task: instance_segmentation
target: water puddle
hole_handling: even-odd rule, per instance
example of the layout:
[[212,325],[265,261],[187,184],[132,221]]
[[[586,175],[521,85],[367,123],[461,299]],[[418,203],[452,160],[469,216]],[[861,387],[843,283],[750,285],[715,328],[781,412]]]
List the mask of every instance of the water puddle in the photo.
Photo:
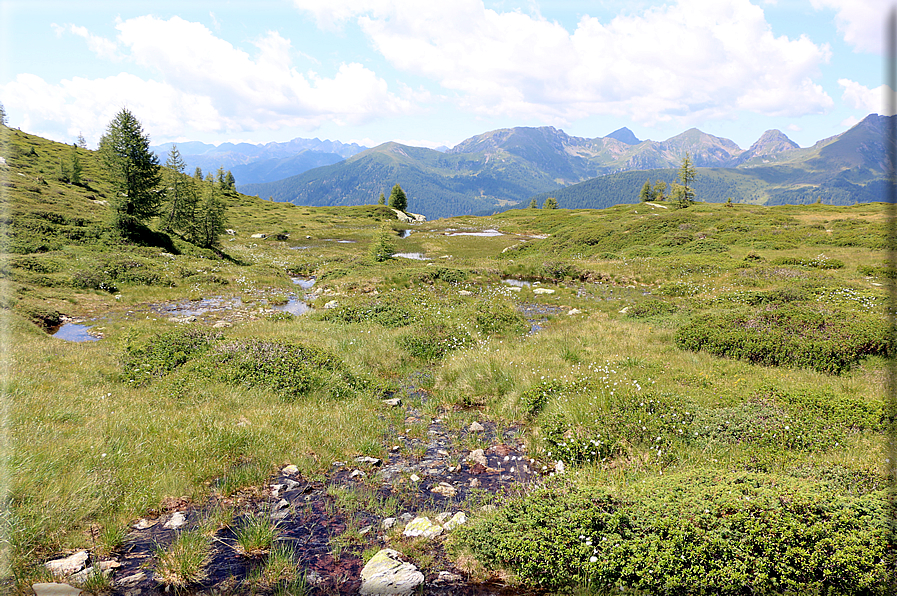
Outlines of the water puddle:
[[72,323],[67,323],[60,326],[57,331],[52,334],[52,336],[66,341],[75,342],[84,342],[97,341],[102,338],[89,334],[89,327],[85,325]]
[[292,277],[291,279],[294,284],[297,285],[306,290],[308,290],[312,288],[316,282],[316,278],[314,277],[307,278],[297,277]]
[[410,236],[412,232],[412,230],[401,230],[399,234],[400,239],[401,238],[406,238]]
[[416,252],[414,253],[395,253],[391,255],[393,257],[424,261],[428,260],[432,260],[432,259],[425,257],[423,253]]
[[325,242],[335,242],[345,244],[354,243],[358,242],[356,240],[336,239],[324,239]]
[[502,283],[515,287],[531,287],[533,282],[522,280],[512,279],[501,279]]
[[306,250],[310,248],[307,246],[293,246],[288,248],[291,250]]
[[308,312],[310,308],[307,303],[299,299],[295,296],[291,296],[288,300],[286,304],[274,306],[272,308],[277,311],[290,313],[296,316],[302,315]]
[[448,236],[466,236],[489,237],[494,237],[503,236],[504,234],[494,229],[489,229],[478,232],[454,232],[445,234]]
[[545,327],[549,317],[562,314],[566,311],[560,307],[537,304],[522,304],[518,306],[518,311],[522,313],[530,325],[530,330],[528,335],[533,335]]
[[237,309],[242,306],[242,301],[240,297],[230,298],[225,298],[217,296],[194,301],[184,300],[173,303],[151,305],[150,310],[160,315],[168,317],[184,317],[199,316],[216,312],[231,311]]

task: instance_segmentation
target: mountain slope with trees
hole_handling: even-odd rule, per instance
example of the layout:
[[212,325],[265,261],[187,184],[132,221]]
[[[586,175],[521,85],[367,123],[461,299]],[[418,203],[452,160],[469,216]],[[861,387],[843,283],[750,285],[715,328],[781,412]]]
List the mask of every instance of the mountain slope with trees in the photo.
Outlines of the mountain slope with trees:
[[850,130],[802,149],[779,130],[766,131],[748,150],[742,150],[732,141],[691,129],[662,142],[640,141],[628,130],[616,131],[607,137],[591,139],[573,137],[553,127],[500,129],[469,138],[446,152],[388,143],[358,154],[342,162],[271,183],[238,186],[241,192],[302,205],[354,205],[375,203],[378,195],[399,182],[409,195],[409,209],[431,218],[474,213],[482,214],[529,204],[530,197],[537,194],[540,203],[549,195],[557,197],[561,207],[600,207],[638,201],[638,194],[647,176],[673,182],[682,158],[687,152],[700,173],[695,189],[697,201],[774,204],[823,202],[840,205],[880,200],[884,168],[884,116],[870,115]]

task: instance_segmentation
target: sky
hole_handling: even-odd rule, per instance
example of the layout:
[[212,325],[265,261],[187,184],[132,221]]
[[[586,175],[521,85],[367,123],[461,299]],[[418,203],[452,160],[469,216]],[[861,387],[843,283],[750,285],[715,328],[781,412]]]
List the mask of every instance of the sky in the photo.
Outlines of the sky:
[[693,127],[732,140],[745,150],[767,129],[779,129],[803,147],[843,132],[870,113],[884,113],[883,60],[885,13],[893,7],[891,0],[445,0],[160,0],[96,1],[0,0],[0,98],[13,128],[71,144],[81,133],[93,148],[117,112],[126,107],[138,118],[154,144],[189,141],[261,143],[313,137],[374,146],[390,140],[423,147],[452,146],[478,133],[518,126],[554,126],[573,136],[595,138],[627,126],[640,139],[664,140]]

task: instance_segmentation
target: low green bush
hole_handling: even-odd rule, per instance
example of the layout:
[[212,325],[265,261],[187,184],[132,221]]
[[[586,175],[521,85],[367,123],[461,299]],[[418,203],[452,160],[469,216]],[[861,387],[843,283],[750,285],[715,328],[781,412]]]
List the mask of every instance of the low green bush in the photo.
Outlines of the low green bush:
[[473,343],[470,333],[465,328],[443,323],[430,323],[416,326],[412,331],[398,338],[398,345],[407,351],[412,357],[427,361],[434,361],[442,359],[445,355],[452,351],[468,347]]
[[432,284],[438,281],[442,281],[451,285],[457,285],[465,281],[468,276],[467,272],[462,270],[443,267],[427,267],[426,269],[418,273],[414,276],[414,280],[418,283],[423,283]]
[[475,305],[472,318],[477,330],[485,336],[499,335],[508,336],[522,336],[530,329],[526,319],[512,304],[498,301],[481,301]]
[[561,394],[564,390],[564,385],[561,381],[554,379],[548,379],[528,388],[521,393],[520,398],[520,402],[521,406],[528,417],[533,418],[539,415],[551,399]]
[[676,305],[660,300],[648,300],[650,301],[639,302],[629,307],[625,317],[638,319],[671,314],[677,312],[678,308]]
[[587,584],[600,590],[640,590],[656,594],[886,594],[888,579],[886,562],[887,536],[884,493],[876,492],[860,496],[841,496],[819,484],[791,477],[751,473],[730,473],[700,469],[676,475],[648,478],[616,493],[600,488],[583,488],[559,481],[510,502],[495,513],[455,530],[459,549],[470,553],[488,569],[510,569],[526,587],[556,590]]
[[134,338],[129,338],[126,344],[125,351],[121,358],[123,369],[130,382],[142,384],[165,375],[205,352],[217,341],[221,339],[221,334],[193,328],[175,330],[159,334],[146,341],[138,343]]
[[356,323],[375,323],[388,328],[394,328],[406,326],[415,322],[418,318],[412,308],[399,299],[390,299],[356,303],[346,303],[325,311],[322,316],[323,320],[330,322],[347,324]]
[[280,394],[288,401],[310,395],[317,395],[331,399],[340,399],[348,397],[365,388],[366,384],[364,380],[353,375],[348,368],[337,356],[322,348],[284,341],[242,340],[216,346],[215,350],[208,352],[197,365],[197,370],[225,382],[269,389]]
[[760,309],[741,309],[728,312],[702,314],[678,329],[675,341],[680,348],[695,351],[703,350],[718,356],[744,360],[763,365],[803,367],[831,374],[840,374],[868,355],[885,355],[889,353],[886,326],[876,317],[855,312],[846,313],[838,310],[825,310],[805,305],[799,307],[789,304],[776,308]]
[[771,264],[776,265],[792,266],[795,265],[811,268],[824,269],[840,269],[844,267],[844,263],[837,259],[833,259],[828,257],[823,254],[819,254],[816,258],[810,259],[803,259],[795,257],[780,257],[773,260]]

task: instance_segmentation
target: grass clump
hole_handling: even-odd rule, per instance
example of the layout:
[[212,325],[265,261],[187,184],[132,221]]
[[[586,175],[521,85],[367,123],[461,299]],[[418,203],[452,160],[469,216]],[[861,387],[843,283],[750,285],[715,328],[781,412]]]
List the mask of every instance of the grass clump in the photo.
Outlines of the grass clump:
[[235,529],[236,551],[241,555],[249,557],[258,557],[268,554],[271,550],[275,540],[279,533],[279,528],[277,523],[270,520],[264,513],[247,516],[239,527]]
[[711,593],[720,594],[773,593],[827,594],[884,593],[888,580],[885,558],[886,540],[883,494],[873,493],[856,497],[841,496],[818,484],[799,479],[763,474],[743,473],[729,474],[699,469],[687,473],[650,478],[618,491],[556,483],[507,504],[503,509],[457,530],[459,545],[487,567],[509,569],[528,587],[557,590],[587,583],[599,589],[632,589],[655,593]]
[[472,317],[474,323],[479,333],[485,336],[499,335],[504,336],[522,336],[530,329],[525,317],[510,303],[501,301],[481,301],[476,304]]
[[753,309],[700,315],[678,329],[675,342],[680,348],[695,351],[703,350],[718,356],[746,360],[756,364],[775,366],[803,367],[830,374],[841,374],[867,356],[889,354],[886,328],[878,318],[853,312],[787,305],[764,310]]
[[324,321],[343,324],[362,323],[374,323],[389,328],[396,328],[406,326],[416,321],[415,311],[402,300],[380,300],[343,304],[328,310],[321,316]]
[[179,533],[168,548],[158,547],[154,556],[157,560],[154,576],[163,585],[176,589],[183,589],[201,582],[208,577],[206,566],[211,559],[211,550],[208,540],[204,534],[197,530],[188,530]]

